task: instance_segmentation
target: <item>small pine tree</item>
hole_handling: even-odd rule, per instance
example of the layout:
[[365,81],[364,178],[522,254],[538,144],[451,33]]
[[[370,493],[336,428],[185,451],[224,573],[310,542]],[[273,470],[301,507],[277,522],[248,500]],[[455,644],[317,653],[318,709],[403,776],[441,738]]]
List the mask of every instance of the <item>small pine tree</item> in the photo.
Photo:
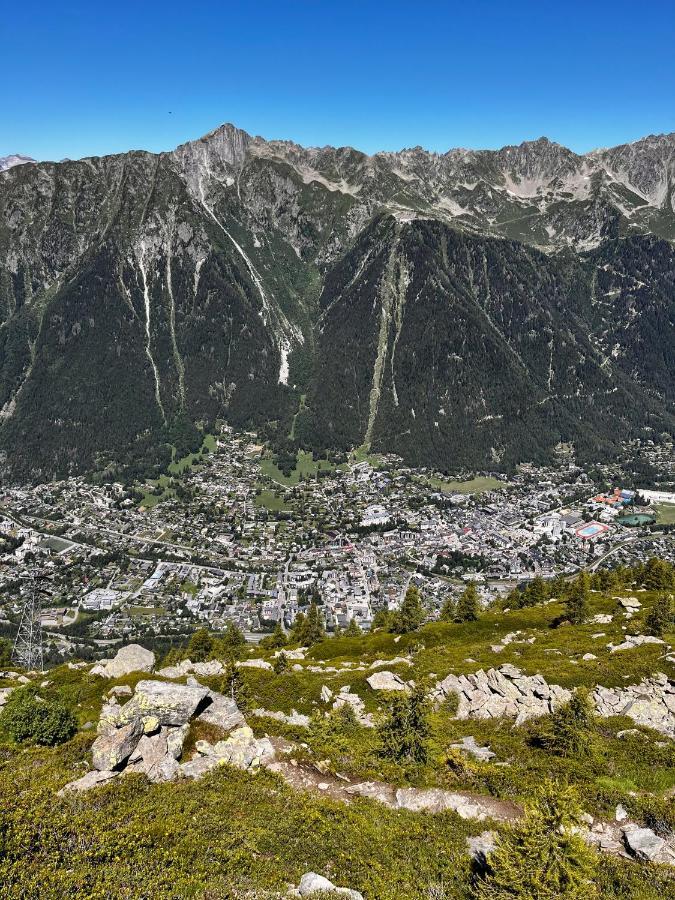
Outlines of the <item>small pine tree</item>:
[[194,632],[189,642],[187,650],[189,659],[194,662],[204,662],[211,658],[215,648],[215,643],[213,637],[204,627]]
[[580,821],[581,812],[575,794],[568,788],[551,781],[546,781],[536,791],[533,802],[527,807],[525,819],[498,834],[495,850],[489,856],[487,873],[474,884],[474,897],[478,900],[588,900],[597,896],[593,881],[597,865],[596,854],[574,830]]
[[459,623],[474,621],[478,620],[478,593],[474,583],[470,582],[460,596],[458,600],[455,612],[455,621]]
[[288,670],[290,664],[287,656],[285,652],[281,651],[275,660],[273,667],[274,671],[276,675],[282,674]]
[[428,703],[424,690],[421,686],[417,686],[409,693],[402,693],[393,698],[388,718],[380,727],[379,732],[382,756],[398,761],[425,764],[428,755],[427,742],[429,734],[429,727],[427,719]]
[[228,622],[223,635],[220,641],[221,647],[224,653],[228,655],[236,655],[246,644],[246,639],[240,628],[234,622]]
[[594,715],[592,705],[587,691],[580,687],[572,696],[570,701],[556,710],[549,719],[542,727],[539,738],[541,744],[548,749],[560,756],[567,757],[574,757],[589,752]]
[[547,599],[547,593],[546,584],[541,576],[536,576],[529,584],[526,591],[527,601],[527,605],[532,606],[542,603]]
[[439,614],[439,621],[448,622],[454,621],[456,605],[453,599],[449,597],[444,603]]
[[674,583],[674,577],[673,566],[666,561],[658,558],[652,557],[646,563],[642,577],[642,582],[645,588],[649,590],[665,590],[672,587]]
[[579,625],[584,623],[588,616],[589,578],[587,572],[581,572],[572,586],[565,603],[566,610],[565,615],[569,622],[574,625]]
[[249,692],[240,670],[233,661],[227,667],[221,681],[221,692],[235,701],[240,710],[245,711],[248,709],[250,699]]
[[304,646],[311,646],[321,641],[325,638],[325,630],[323,618],[316,603],[312,601],[303,625],[300,642]]
[[664,634],[673,628],[674,620],[671,595],[662,592],[656,599],[648,613],[645,621],[647,630],[651,635],[662,638]]
[[350,637],[356,637],[361,636],[362,632],[360,627],[354,618],[351,618],[349,623],[344,633],[345,636]]
[[303,612],[298,612],[293,623],[290,633],[289,638],[290,643],[298,644],[302,644],[302,636],[304,631],[305,621],[305,616]]
[[414,585],[410,585],[407,590],[402,604],[399,610],[394,614],[389,627],[391,632],[399,634],[406,634],[417,630],[424,620],[425,614],[418,589]]

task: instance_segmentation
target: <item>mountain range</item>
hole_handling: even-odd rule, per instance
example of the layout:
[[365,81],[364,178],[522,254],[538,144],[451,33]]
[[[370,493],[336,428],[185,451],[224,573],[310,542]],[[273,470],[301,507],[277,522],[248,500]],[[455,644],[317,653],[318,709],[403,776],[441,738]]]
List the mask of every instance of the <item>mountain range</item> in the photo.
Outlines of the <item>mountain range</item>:
[[580,155],[544,138],[495,151],[457,149],[441,155],[418,148],[369,156],[351,148],[304,148],[292,142],[263,140],[228,124],[169,153],[134,152],[58,163],[0,166],[0,448],[6,477],[36,480],[89,471],[160,465],[169,445],[217,419],[258,430],[276,447],[344,450],[357,446],[398,453],[411,463],[452,471],[468,468],[506,469],[519,461],[548,459],[559,442],[572,442],[581,455],[611,454],[625,437],[658,438],[675,430],[675,134],[652,136],[633,143]]

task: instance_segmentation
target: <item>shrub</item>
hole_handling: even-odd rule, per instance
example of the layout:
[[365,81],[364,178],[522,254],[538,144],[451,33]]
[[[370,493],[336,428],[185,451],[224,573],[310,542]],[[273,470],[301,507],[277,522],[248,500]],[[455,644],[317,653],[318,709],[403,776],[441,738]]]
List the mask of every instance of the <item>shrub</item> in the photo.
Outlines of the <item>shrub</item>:
[[55,700],[42,700],[30,685],[13,691],[0,715],[0,728],[4,729],[17,743],[28,742],[48,746],[52,746],[65,742],[77,732],[77,722],[71,711],[62,702]]
[[379,734],[381,742],[381,751],[383,756],[401,762],[426,763],[428,754],[427,743],[429,734],[428,713],[428,703],[424,690],[421,686],[416,686],[410,693],[395,696],[392,701],[388,718],[380,727]]
[[592,735],[593,713],[592,705],[586,690],[580,687],[568,703],[562,706],[553,713],[548,721],[541,725],[538,741],[543,747],[563,757],[573,757],[589,751],[589,743]]
[[664,633],[670,630],[673,625],[673,618],[672,600],[670,595],[664,593],[659,595],[647,615],[645,622],[649,634],[659,637],[663,637]]
[[489,857],[487,874],[476,882],[474,896],[479,900],[565,900],[584,900],[598,895],[593,882],[597,864],[596,854],[573,829],[579,824],[581,812],[574,794],[569,788],[547,780],[536,792],[533,801],[527,809],[525,819],[499,834],[494,852]]

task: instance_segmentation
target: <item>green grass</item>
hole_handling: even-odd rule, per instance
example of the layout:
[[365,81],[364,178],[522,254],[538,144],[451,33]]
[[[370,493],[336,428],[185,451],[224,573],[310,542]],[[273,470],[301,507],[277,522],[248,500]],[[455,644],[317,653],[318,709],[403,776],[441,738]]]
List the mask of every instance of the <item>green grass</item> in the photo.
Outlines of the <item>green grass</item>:
[[254,502],[257,507],[264,507],[270,511],[275,512],[284,512],[290,510],[284,501],[283,497],[276,492],[271,490],[262,490],[260,494],[255,496]]
[[655,506],[655,510],[658,524],[665,525],[675,524],[675,504],[667,504],[659,504]]
[[261,473],[276,482],[286,487],[291,487],[297,485],[303,477],[314,477],[319,470],[332,471],[335,467],[327,460],[314,460],[311,452],[300,450],[297,455],[296,467],[287,478],[268,456],[260,461]]

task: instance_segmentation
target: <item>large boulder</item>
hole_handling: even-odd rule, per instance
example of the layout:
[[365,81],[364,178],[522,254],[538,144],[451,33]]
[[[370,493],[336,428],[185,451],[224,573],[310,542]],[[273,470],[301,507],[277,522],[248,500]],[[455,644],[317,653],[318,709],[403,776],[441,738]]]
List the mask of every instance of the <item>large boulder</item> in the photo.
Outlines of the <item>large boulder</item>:
[[209,696],[209,689],[196,684],[184,685],[160,681],[142,680],[137,684],[135,694],[121,709],[118,720],[123,724],[139,717],[145,721],[147,732],[149,722],[156,727],[160,725],[182,725],[190,721],[201,705],[207,705],[205,702]]
[[155,654],[139,645],[131,644],[120,649],[114,658],[103,667],[103,672],[96,672],[108,678],[120,678],[135,672],[152,672],[155,665]]
[[4,688],[0,688],[0,708],[5,705],[11,693],[15,689],[12,687],[6,687]]
[[127,724],[117,729],[100,734],[96,739],[92,747],[92,760],[94,768],[99,771],[108,771],[120,768],[127,760],[136,748],[143,733],[143,724],[140,718],[134,718]]
[[373,690],[390,691],[409,691],[409,685],[398,675],[389,671],[378,671],[369,676],[366,680],[368,684]]

